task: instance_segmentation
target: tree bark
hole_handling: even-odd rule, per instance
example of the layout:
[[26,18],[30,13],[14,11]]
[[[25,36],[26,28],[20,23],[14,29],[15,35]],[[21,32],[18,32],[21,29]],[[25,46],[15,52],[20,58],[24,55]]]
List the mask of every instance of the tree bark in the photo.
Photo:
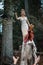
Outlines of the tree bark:
[[11,3],[12,5],[12,0],[5,0],[4,3],[4,12],[5,18],[3,20],[3,32],[2,36],[3,34],[2,41],[2,58],[4,58],[8,60],[4,62],[7,62],[8,64],[12,62],[13,54],[13,40],[12,36],[13,36],[12,32],[13,28],[12,29],[13,25],[12,27],[12,21],[13,15],[10,14],[13,14],[12,9],[11,10],[12,6]]
[[12,37],[12,21],[10,19],[9,21],[5,20],[3,24],[3,36],[2,40],[3,46],[2,44],[3,52],[3,56],[7,56],[12,57],[13,53],[13,47],[12,42],[13,44]]
[[28,17],[29,15],[29,11],[28,0],[24,0],[25,8],[25,10]]

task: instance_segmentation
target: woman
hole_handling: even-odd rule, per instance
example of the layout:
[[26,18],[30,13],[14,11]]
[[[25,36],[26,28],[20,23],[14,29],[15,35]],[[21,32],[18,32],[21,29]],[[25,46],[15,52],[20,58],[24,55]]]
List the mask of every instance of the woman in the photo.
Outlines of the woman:
[[21,16],[19,17],[18,18],[17,13],[15,13],[16,19],[21,21],[21,29],[23,37],[23,42],[26,36],[28,39],[28,32],[30,24],[26,16],[25,11],[24,9],[21,9]]

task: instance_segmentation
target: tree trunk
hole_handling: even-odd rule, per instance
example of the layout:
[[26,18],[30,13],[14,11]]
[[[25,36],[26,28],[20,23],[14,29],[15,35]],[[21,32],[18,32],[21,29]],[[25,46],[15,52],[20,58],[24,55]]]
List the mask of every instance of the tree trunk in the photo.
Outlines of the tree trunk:
[[11,0],[5,0],[4,3],[4,12],[5,18],[3,20],[3,32],[2,45],[2,58],[5,58],[7,60],[4,62],[11,63],[12,62],[13,52],[13,44],[12,31],[13,30],[12,27],[12,18],[13,18],[11,14],[13,14],[11,7],[12,9],[12,4],[11,6],[12,2]]
[[25,10],[28,17],[29,15],[29,11],[28,0],[24,0],[25,8]]
[[2,40],[3,46],[2,44],[3,52],[3,56],[7,56],[12,57],[13,52],[13,48],[12,41],[13,43],[12,38],[12,21],[10,19],[9,21],[5,20],[3,24],[3,36]]

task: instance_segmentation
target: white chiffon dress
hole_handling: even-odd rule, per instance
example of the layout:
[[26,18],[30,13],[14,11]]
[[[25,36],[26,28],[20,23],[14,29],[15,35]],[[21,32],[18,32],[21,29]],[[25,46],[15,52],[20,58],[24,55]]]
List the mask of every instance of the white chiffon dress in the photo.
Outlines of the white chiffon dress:
[[28,34],[28,28],[29,30],[27,22],[25,21],[27,21],[27,17],[18,17],[17,19],[21,21],[21,27],[22,35],[24,36]]

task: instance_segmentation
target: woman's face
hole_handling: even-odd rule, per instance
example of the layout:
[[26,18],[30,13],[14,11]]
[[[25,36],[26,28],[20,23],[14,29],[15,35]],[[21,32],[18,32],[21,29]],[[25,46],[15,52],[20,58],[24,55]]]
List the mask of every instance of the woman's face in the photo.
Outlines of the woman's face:
[[25,16],[25,10],[21,10],[21,16]]

